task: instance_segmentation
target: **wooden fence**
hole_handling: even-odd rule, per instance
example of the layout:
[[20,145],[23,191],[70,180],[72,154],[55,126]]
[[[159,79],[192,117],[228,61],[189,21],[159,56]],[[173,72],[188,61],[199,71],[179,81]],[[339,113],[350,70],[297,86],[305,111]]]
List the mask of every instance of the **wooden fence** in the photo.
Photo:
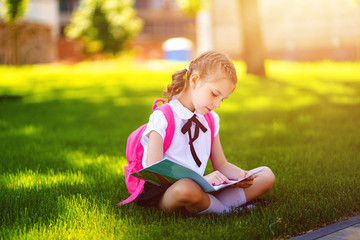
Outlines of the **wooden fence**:
[[17,21],[12,24],[8,24],[0,20],[0,64],[15,65],[46,63],[53,61],[54,57],[55,43],[52,36],[51,27],[47,25],[22,21]]

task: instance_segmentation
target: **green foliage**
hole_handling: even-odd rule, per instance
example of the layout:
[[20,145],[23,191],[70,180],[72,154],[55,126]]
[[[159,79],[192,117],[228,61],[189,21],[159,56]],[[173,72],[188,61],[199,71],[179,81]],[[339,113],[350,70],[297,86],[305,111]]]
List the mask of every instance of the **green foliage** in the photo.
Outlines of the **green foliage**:
[[83,40],[86,52],[91,54],[92,53],[103,52],[111,54],[115,54],[127,48],[127,43],[140,32],[143,24],[141,19],[136,17],[136,13],[133,7],[133,0],[83,0],[77,10],[73,14],[72,22],[66,29],[66,35],[70,38]]
[[0,239],[219,239],[282,239],[331,223],[360,211],[360,150],[360,63],[335,63],[331,62],[305,63],[270,61],[266,64],[270,79],[265,80],[258,77],[244,74],[246,66],[236,63],[239,80],[236,91],[220,105],[218,112],[221,118],[220,136],[227,160],[245,169],[266,165],[273,170],[277,178],[274,186],[263,198],[272,202],[269,206],[223,216],[209,215],[198,217],[185,217],[144,208],[131,204],[121,207],[115,207],[116,203],[126,198],[128,194],[124,180],[125,147],[128,134],[147,121],[152,110],[152,102],[162,94],[162,89],[171,81],[171,73],[187,66],[179,63],[150,62],[146,65],[132,65],[128,59],[118,62],[83,63],[74,65],[38,65],[18,67],[0,66]]
[[180,8],[188,15],[192,17],[195,17],[199,11],[200,11],[209,7],[210,3],[210,0],[176,0]]
[[4,17],[5,20],[10,23],[14,22],[17,19],[25,15],[27,8],[28,4],[28,0],[3,0],[4,4],[5,4],[4,7],[3,12],[1,13]]

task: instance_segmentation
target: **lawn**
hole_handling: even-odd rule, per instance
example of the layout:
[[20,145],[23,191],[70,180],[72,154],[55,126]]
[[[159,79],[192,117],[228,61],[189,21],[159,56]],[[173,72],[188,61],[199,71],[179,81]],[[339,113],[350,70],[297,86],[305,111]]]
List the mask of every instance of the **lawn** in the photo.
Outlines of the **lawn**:
[[[249,169],[264,165],[269,166],[275,173],[277,180],[272,190],[264,196],[272,204],[225,216],[209,215],[198,217],[164,213],[155,209],[145,209],[132,204],[120,207],[114,205],[128,196],[124,181],[125,147],[128,134],[148,120],[153,100],[162,96],[162,90],[170,81],[172,72],[185,67],[187,63],[169,63],[158,61],[135,64],[122,60],[109,62],[85,63],[70,66],[61,65],[10,67],[0,66],[0,238],[7,239],[261,239],[287,238],[326,225],[360,212],[360,64],[327,62],[307,63],[296,63],[272,61],[267,61],[268,79],[244,74],[244,65],[236,63],[239,77],[237,89],[222,105],[218,111],[221,118],[220,132],[224,151],[229,161],[245,169]],[[207,172],[212,170],[208,165]]]

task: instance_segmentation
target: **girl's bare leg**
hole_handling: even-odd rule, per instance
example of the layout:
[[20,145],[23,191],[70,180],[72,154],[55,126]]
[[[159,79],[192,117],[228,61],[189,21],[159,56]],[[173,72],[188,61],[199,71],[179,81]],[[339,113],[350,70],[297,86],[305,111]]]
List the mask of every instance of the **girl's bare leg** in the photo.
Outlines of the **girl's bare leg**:
[[175,211],[183,207],[189,212],[193,213],[197,213],[202,211],[208,208],[210,204],[210,199],[208,195],[203,191],[199,185],[192,180],[186,178],[175,182],[172,186],[168,188],[159,202],[159,208],[168,211]]
[[[254,178],[253,185],[247,188],[243,188],[246,196],[246,201],[250,201],[261,195],[265,193],[271,189],[275,181],[275,177],[273,173],[270,168],[266,167],[265,166],[265,170],[254,175],[257,176]],[[261,167],[250,170],[249,173],[251,173],[263,167]]]
[[[209,195],[202,191],[201,187],[191,179],[181,179],[168,188],[159,202],[159,208],[168,211],[175,211],[183,207],[189,212],[193,213],[197,213],[206,210],[210,204],[210,200]],[[265,193],[271,189],[275,181],[275,177],[270,168],[266,167],[265,166],[265,170],[257,174],[253,182],[253,185],[247,188],[244,188],[244,192],[246,197],[246,201],[250,201],[261,195]],[[260,168],[256,168],[249,171],[250,174]]]

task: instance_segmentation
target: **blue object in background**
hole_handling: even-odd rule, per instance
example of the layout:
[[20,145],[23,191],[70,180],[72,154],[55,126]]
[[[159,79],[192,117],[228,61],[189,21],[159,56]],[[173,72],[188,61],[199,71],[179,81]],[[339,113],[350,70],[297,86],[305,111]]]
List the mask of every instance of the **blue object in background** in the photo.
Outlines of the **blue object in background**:
[[193,46],[192,42],[188,39],[184,38],[171,38],[164,42],[162,46],[163,51],[164,59],[168,60],[177,61],[188,61],[192,59]]
[[164,51],[164,59],[170,60],[181,61],[189,61],[191,59],[191,55],[192,55],[191,51],[187,50],[172,50],[174,51],[168,50],[170,51]]

